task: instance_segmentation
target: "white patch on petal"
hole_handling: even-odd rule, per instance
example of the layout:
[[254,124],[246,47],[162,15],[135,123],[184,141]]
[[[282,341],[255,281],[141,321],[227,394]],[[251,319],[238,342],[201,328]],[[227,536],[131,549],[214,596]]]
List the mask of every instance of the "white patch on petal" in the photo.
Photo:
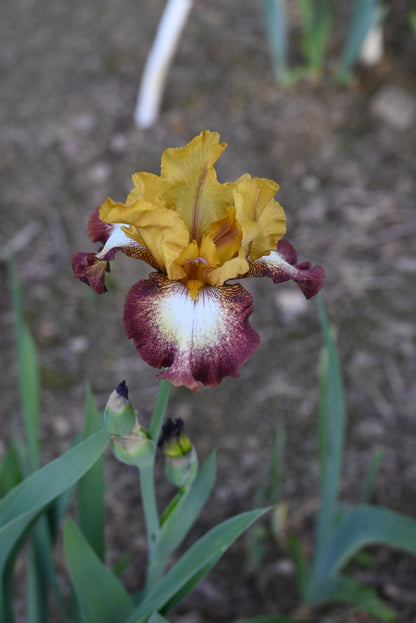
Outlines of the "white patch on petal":
[[215,343],[219,336],[219,326],[221,322],[221,309],[216,298],[210,295],[210,288],[200,291],[198,300],[191,297],[188,289],[185,285],[177,283],[174,291],[159,304],[159,323],[168,340],[177,342],[180,348],[190,349],[191,344],[199,349],[210,342]]
[[113,229],[102,250],[95,255],[99,259],[105,257],[108,252],[115,248],[122,248],[127,247],[132,248],[143,249],[144,247],[134,240],[126,235],[126,234],[121,228],[129,226],[126,224],[113,224]]
[[237,376],[239,369],[255,350],[259,342],[259,336],[249,325],[248,318],[253,310],[251,295],[238,284],[218,287],[206,286],[200,290],[198,299],[192,298],[186,285],[180,282],[170,280],[162,273],[152,273],[148,280],[139,282],[129,291],[125,306],[124,321],[128,337],[134,339],[137,350],[149,364],[159,368],[166,368],[157,378],[165,378],[175,385],[184,385],[195,391],[203,384],[215,386],[226,376]]
[[293,274],[296,273],[296,269],[289,263],[285,260],[283,258],[279,253],[275,251],[271,251],[269,255],[263,256],[256,261],[260,263],[263,262],[269,266],[275,266],[283,270],[289,274]]

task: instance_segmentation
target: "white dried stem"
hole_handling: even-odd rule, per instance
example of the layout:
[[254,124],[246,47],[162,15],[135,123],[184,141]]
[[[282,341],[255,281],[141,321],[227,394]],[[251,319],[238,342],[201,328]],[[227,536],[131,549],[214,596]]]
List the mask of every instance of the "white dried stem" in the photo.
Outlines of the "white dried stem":
[[143,128],[152,127],[158,116],[164,87],[168,70],[177,46],[179,38],[193,4],[193,0],[168,0],[163,14],[151,49],[148,56],[143,73],[134,114],[134,121],[137,126]]

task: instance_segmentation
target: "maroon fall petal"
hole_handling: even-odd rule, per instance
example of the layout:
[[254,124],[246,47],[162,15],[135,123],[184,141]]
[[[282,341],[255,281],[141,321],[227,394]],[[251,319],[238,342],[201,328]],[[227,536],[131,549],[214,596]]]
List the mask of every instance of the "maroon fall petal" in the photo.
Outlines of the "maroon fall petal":
[[253,310],[252,296],[239,284],[217,287],[207,286],[201,289],[197,299],[190,296],[187,286],[177,281],[171,281],[162,273],[152,273],[148,279],[136,283],[129,292],[125,303],[124,322],[128,337],[134,340],[136,348],[147,363],[157,368],[167,368],[157,376],[168,380],[175,386],[183,385],[194,391],[200,389],[201,385],[217,386],[225,376],[237,377],[239,369],[255,351],[260,341],[259,335],[251,328],[248,319]]
[[295,281],[307,299],[311,298],[319,292],[323,285],[325,274],[324,269],[319,265],[311,267],[311,263],[307,262],[297,263],[297,255],[295,250],[291,244],[285,240],[281,240],[278,244],[277,251],[273,251],[268,255],[250,262],[250,270],[247,276],[262,277],[268,277],[272,279],[274,283],[279,283],[291,280]]
[[109,262],[98,258],[95,254],[79,252],[72,256],[72,265],[74,272],[74,277],[79,279],[90,286],[93,290],[99,294],[101,294],[107,291],[105,284],[105,272],[109,272]]

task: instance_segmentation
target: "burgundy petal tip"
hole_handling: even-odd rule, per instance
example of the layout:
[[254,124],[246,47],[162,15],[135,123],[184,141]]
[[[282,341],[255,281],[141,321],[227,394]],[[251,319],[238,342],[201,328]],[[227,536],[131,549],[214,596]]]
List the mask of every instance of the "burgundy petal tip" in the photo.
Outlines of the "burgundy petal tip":
[[316,295],[322,288],[324,283],[325,273],[324,269],[319,265],[307,269],[304,274],[303,281],[295,279],[295,280],[298,285],[307,299],[309,299]]
[[281,283],[290,280],[294,280],[300,288],[307,299],[309,299],[318,293],[323,285],[325,274],[324,269],[319,265],[311,267],[311,263],[308,261],[297,263],[297,253],[291,244],[286,240],[280,240],[277,247],[277,250],[250,263],[250,276],[261,277],[265,276],[272,279],[274,283]]
[[107,289],[105,285],[105,272],[109,270],[109,262],[97,258],[95,254],[91,253],[78,252],[72,256],[71,262],[74,273],[74,277],[90,286],[96,293],[101,294],[107,292]]
[[88,233],[90,237],[93,242],[100,242],[103,244],[105,244],[109,237],[113,228],[112,224],[105,223],[99,219],[99,211],[101,206],[97,206],[90,216],[88,224]]

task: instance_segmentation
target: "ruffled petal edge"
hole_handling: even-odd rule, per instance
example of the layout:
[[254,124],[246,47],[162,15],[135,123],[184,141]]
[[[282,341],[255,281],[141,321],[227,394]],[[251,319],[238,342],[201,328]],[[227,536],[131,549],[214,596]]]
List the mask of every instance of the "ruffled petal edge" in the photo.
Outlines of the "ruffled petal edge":
[[90,253],[80,252],[73,255],[71,261],[74,273],[74,277],[79,279],[88,285],[96,292],[100,294],[107,291],[105,284],[105,273],[110,271],[109,262],[113,260],[117,252],[121,251],[128,256],[143,260],[149,264],[154,268],[159,268],[148,249],[131,238],[127,236],[124,230],[127,225],[116,223],[104,223],[99,217],[99,207],[93,211],[90,217],[88,225],[88,233],[93,242],[101,242],[104,246],[96,253]]
[[320,265],[312,266],[310,262],[297,263],[297,253],[291,244],[286,240],[280,240],[277,247],[277,251],[273,251],[268,255],[262,257],[257,260],[249,262],[250,268],[249,272],[246,276],[263,277],[268,277],[272,279],[274,283],[279,283],[291,280],[295,281],[307,299],[309,299],[317,294],[322,288],[325,276],[325,271]]
[[254,308],[251,295],[239,284],[216,287],[208,286],[201,289],[196,299],[191,296],[187,287],[181,282],[169,280],[165,275],[152,272],[148,279],[136,283],[129,292],[125,303],[124,322],[128,337],[132,339],[139,353],[148,364],[157,368],[167,368],[157,376],[169,381],[176,386],[185,386],[194,391],[200,389],[201,385],[217,386],[225,376],[237,377],[240,368],[256,350],[261,337],[250,327],[248,319]]

